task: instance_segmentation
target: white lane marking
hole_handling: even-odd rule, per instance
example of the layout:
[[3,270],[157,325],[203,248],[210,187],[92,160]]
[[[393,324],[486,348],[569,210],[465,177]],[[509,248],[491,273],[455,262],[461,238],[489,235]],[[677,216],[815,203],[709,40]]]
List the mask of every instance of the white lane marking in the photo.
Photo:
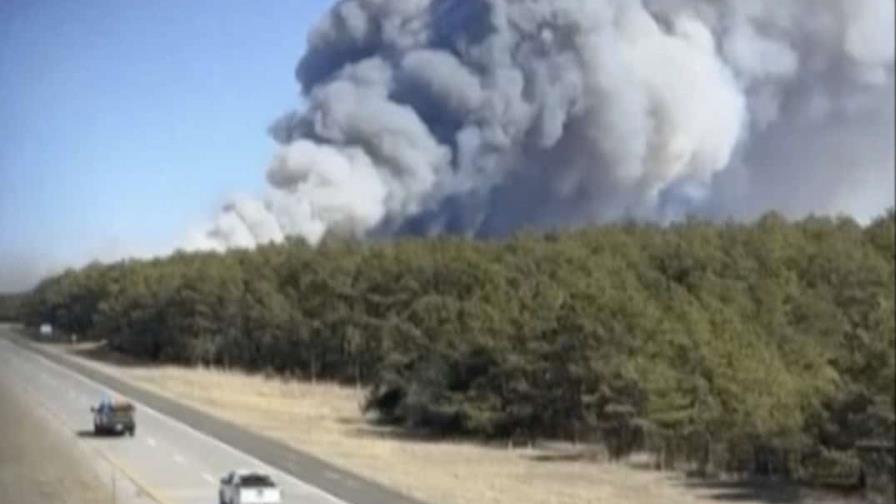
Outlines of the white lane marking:
[[153,437],[152,439],[151,437],[146,439],[146,443],[150,446],[152,447],[156,447],[157,446],[157,442]]
[[[297,486],[309,493],[316,494],[335,504],[350,504],[345,501],[341,500],[317,487],[270,465],[249,454],[242,452],[231,446],[182,422],[166,416],[141,402],[131,398],[131,402],[158,419],[174,427],[179,428],[222,448],[239,457],[246,459],[272,475],[279,475],[282,479],[292,481]],[[48,366],[76,378],[91,387],[106,391],[107,387],[62,365],[52,361],[37,351],[22,347],[9,342],[9,344]],[[64,360],[69,357],[61,356]]]
[[183,465],[185,463],[185,459],[179,454],[175,454],[173,457],[173,460],[179,464]]
[[215,479],[210,474],[206,473],[202,473],[202,475],[201,476],[206,480],[211,483],[215,483]]

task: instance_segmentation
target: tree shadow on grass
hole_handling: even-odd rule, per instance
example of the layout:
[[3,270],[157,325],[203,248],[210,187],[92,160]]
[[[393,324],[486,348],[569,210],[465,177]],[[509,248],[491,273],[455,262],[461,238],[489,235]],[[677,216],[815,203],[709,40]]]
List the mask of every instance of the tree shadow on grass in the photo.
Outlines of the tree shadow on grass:
[[121,367],[132,368],[145,368],[156,367],[157,365],[144,360],[137,359],[114,351],[110,349],[105,341],[79,345],[70,348],[68,351],[73,355],[93,361]]
[[863,502],[861,494],[857,489],[840,487],[808,487],[790,482],[767,479],[757,479],[738,481],[717,481],[689,478],[682,483],[686,487],[721,503],[758,502],[769,504],[857,504]]
[[556,462],[576,462],[599,463],[607,462],[606,457],[601,453],[595,452],[582,451],[578,452],[539,452],[526,458],[538,462],[543,462],[547,463]]
[[444,436],[430,431],[414,429],[407,429],[367,420],[369,421],[355,422],[355,426],[348,430],[349,435],[359,438],[376,439],[384,439],[398,441],[405,441],[437,444],[447,442],[458,441],[457,437]]

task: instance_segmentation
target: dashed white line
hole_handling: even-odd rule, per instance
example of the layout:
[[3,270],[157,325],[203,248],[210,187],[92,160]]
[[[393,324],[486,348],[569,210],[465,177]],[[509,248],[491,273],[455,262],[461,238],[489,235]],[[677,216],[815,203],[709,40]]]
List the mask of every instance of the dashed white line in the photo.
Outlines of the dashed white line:
[[180,455],[179,454],[175,454],[173,457],[173,460],[179,464],[183,464],[185,463],[185,459]]
[[147,438],[146,441],[146,442],[149,446],[153,447],[157,446],[157,443],[155,439],[151,438]]
[[207,473],[202,473],[202,475],[201,476],[206,480],[211,483],[215,483],[215,478],[210,475]]

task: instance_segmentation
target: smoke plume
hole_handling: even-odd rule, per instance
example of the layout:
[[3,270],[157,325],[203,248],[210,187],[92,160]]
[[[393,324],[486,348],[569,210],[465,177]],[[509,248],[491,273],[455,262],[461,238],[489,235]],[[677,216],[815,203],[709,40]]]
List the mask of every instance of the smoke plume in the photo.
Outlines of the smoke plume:
[[330,231],[362,235],[457,233],[475,236],[502,235],[524,226],[551,227],[598,223],[622,217],[666,221],[689,214],[747,218],[772,208],[794,216],[812,212],[850,212],[862,219],[893,205],[894,0],[342,0],[335,4],[309,35],[307,51],[295,70],[306,104],[276,121],[270,132],[280,145],[266,175],[270,188],[262,200],[239,199],[226,206],[210,229],[197,236],[194,245],[203,248],[247,247],[296,235],[315,243]]

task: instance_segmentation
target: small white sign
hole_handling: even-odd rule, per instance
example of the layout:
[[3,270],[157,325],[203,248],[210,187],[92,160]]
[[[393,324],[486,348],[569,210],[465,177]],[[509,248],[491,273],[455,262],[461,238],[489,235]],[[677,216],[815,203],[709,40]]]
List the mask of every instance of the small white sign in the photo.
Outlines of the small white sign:
[[48,336],[52,335],[53,330],[51,325],[47,323],[45,323],[40,326],[40,334],[43,336]]

